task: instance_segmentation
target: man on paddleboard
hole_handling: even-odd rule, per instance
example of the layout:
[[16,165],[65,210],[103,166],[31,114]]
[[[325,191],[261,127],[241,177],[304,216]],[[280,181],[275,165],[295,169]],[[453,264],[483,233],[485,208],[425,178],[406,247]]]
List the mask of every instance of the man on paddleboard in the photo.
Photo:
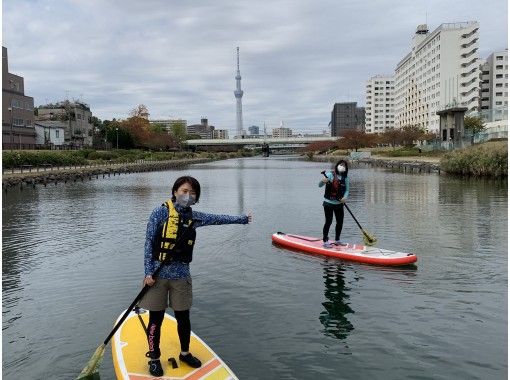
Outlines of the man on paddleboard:
[[326,248],[332,248],[332,243],[329,242],[329,230],[333,220],[333,213],[335,216],[336,221],[335,234],[335,240],[333,244],[340,245],[346,245],[340,242],[340,236],[343,228],[344,212],[344,204],[349,194],[348,163],[344,160],[340,160],[335,165],[334,170],[326,172],[322,172],[325,178],[320,181],[319,186],[320,187],[326,186],[324,196],[323,205],[325,217],[325,223],[323,229],[323,246]]
[[[140,307],[149,310],[148,339],[149,352],[145,355],[150,358],[149,365],[149,373],[154,376],[163,376],[163,371],[160,360],[160,333],[166,307],[172,308],[177,322],[177,330],[181,347],[179,360],[194,368],[201,367],[201,361],[189,352],[191,329],[189,313],[192,303],[192,283],[189,266],[192,257],[196,234],[195,229],[201,227],[209,225],[232,224],[247,224],[251,222],[252,218],[251,214],[238,216],[221,215],[204,213],[192,210],[191,206],[199,201],[200,195],[200,184],[194,177],[184,176],[176,180],[172,189],[172,197],[161,206],[153,210],[147,225],[144,255],[144,265],[145,275],[143,284],[151,287],[139,303]],[[164,265],[157,278],[153,278],[152,274],[160,265]]]

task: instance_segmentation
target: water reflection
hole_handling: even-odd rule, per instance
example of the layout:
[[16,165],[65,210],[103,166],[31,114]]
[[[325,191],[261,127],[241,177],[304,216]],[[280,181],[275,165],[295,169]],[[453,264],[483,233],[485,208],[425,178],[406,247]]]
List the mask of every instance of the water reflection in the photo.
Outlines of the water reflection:
[[[23,270],[32,269],[36,247],[36,241],[33,240],[33,234],[27,234],[26,231],[38,226],[39,211],[39,201],[38,192],[29,189],[24,191],[12,191],[4,195],[2,207],[3,228],[2,233],[3,237],[2,246],[2,285],[4,293],[4,302],[14,301],[18,298],[10,298],[11,289],[14,291],[20,287],[20,278]],[[31,198],[31,203],[26,203],[26,192]]]
[[245,166],[245,164],[244,166],[245,161],[241,159],[238,159],[237,166],[238,169],[236,174],[237,178],[238,196],[238,208],[237,213],[239,214],[243,214],[247,212],[244,208],[244,186],[245,182],[244,178],[245,170],[243,170]]
[[324,293],[326,301],[322,303],[325,309],[320,315],[319,320],[323,324],[325,335],[331,336],[339,339],[344,340],[354,328],[352,324],[348,319],[346,315],[355,313],[350,306],[348,290],[352,290],[346,284],[344,276],[344,269],[342,265],[338,263],[330,263],[326,262],[324,268],[324,282],[325,286]]

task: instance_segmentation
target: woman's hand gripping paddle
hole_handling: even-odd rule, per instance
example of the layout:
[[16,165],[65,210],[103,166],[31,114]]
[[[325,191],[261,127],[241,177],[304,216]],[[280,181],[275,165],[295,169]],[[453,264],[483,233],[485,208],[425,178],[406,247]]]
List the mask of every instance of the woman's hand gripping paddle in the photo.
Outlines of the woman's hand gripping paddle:
[[[363,240],[366,245],[371,246],[376,244],[377,240],[374,236],[370,234],[365,230],[362,227],[349,208],[346,203],[343,203],[345,207],[360,229],[362,231],[363,235]],[[329,179],[325,173],[325,170],[320,173],[322,174],[328,179]]]

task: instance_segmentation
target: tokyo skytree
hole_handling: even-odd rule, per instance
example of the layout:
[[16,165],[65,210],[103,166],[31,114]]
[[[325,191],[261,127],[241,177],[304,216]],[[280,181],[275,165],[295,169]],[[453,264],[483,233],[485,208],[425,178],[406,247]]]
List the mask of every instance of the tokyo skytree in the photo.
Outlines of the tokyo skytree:
[[237,47],[237,73],[235,77],[236,81],[236,89],[234,93],[236,100],[236,125],[237,129],[236,133],[236,137],[241,138],[246,134],[243,129],[242,106],[242,100],[243,92],[241,89],[241,78],[239,64],[239,47]]

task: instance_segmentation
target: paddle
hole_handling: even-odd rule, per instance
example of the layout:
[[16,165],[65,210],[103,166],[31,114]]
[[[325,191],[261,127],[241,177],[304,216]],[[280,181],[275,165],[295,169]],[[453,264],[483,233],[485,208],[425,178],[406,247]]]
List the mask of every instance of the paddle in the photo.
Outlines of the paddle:
[[370,246],[374,245],[378,241],[375,237],[371,235],[365,230],[362,227],[351,211],[345,202],[344,204],[345,207],[352,217],[362,232],[363,234],[363,239],[366,245]]
[[[363,237],[364,243],[369,246],[370,246],[374,245],[377,241],[377,239],[373,236],[369,234],[366,230],[364,230],[349,208],[345,202],[344,205],[347,210],[350,214],[362,232],[363,233]],[[329,181],[329,179],[325,173],[325,170],[320,173],[323,174]]]
[[[150,287],[149,285],[145,285],[127,309],[121,318],[114,327],[102,344],[98,346],[91,358],[78,376],[76,380],[88,380],[99,379],[98,370],[101,364],[104,354],[105,347],[128,316],[131,311],[142,297],[143,297]],[[165,264],[161,263],[151,275],[155,279]],[[175,245],[182,241],[187,235],[185,232],[175,243]],[[194,219],[188,227],[191,229],[195,221]]]
[[[127,309],[121,318],[117,323],[104,341],[95,351],[91,358],[81,372],[77,378],[77,380],[90,380],[99,378],[95,374],[97,373],[102,361],[104,353],[105,348],[108,343],[121,325],[138,302],[145,294],[149,290],[150,286],[149,285],[145,285]],[[160,264],[151,276],[155,277],[158,275],[164,264]]]

